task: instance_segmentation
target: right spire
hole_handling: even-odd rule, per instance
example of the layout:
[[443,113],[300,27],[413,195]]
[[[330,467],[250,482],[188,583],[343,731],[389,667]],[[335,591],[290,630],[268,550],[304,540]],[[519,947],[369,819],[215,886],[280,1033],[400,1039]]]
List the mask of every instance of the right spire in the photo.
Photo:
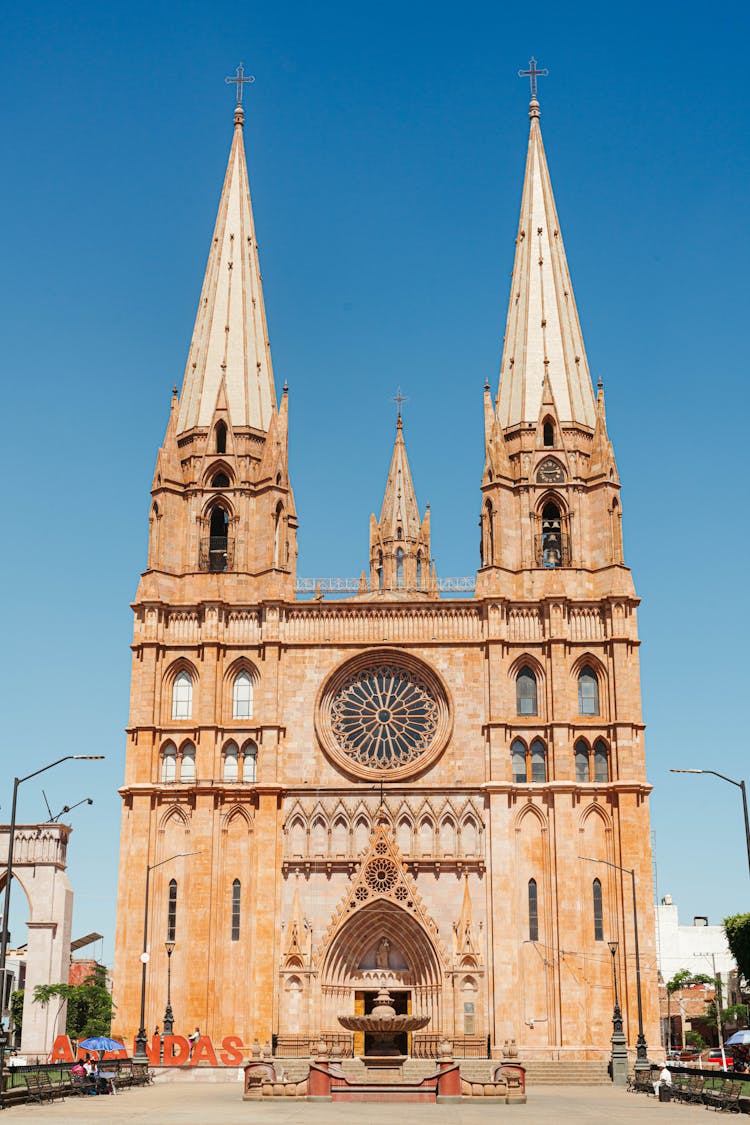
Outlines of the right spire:
[[536,422],[539,416],[545,375],[549,380],[561,423],[579,423],[594,430],[596,418],[594,395],[540,128],[540,108],[532,78],[532,98],[529,109],[530,133],[497,402],[497,418],[503,429]]

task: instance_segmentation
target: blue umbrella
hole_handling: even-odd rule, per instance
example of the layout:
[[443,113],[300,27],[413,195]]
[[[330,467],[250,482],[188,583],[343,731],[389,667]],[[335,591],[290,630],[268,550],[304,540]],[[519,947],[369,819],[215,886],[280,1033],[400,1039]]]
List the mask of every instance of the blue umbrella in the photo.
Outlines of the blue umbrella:
[[107,1037],[100,1036],[98,1037],[92,1037],[79,1041],[78,1047],[88,1050],[107,1051],[125,1050],[123,1043],[114,1040]]
[[750,1045],[750,1029],[743,1029],[733,1034],[730,1038],[726,1040],[726,1046],[743,1045]]

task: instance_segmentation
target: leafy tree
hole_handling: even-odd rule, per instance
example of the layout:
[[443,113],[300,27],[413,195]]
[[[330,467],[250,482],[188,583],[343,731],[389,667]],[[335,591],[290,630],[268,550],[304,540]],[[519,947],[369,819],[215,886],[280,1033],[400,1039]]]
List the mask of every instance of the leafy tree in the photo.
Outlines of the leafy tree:
[[745,981],[750,981],[750,913],[732,915],[724,919],[723,926],[731,952]]
[[725,1024],[735,1024],[740,1028],[747,1028],[749,1015],[747,1004],[735,1004],[724,1009],[722,1015]]
[[57,998],[61,1004],[67,1000],[66,1034],[76,1039],[110,1034],[114,1006],[111,995],[106,985],[106,969],[102,966],[96,966],[93,972],[81,985],[73,986],[65,983],[37,986],[34,991],[34,1001],[46,1006]]
[[700,984],[716,984],[714,978],[705,974],[695,974],[685,968],[677,972],[666,985],[667,992],[670,995],[685,988]]
[[705,1046],[705,1041],[698,1031],[692,1030],[686,1031],[685,1039],[686,1043],[694,1047],[699,1050],[703,1049]]
[[15,990],[11,993],[10,1006],[10,1011],[12,1026],[19,1035],[22,1028],[23,1016],[24,990]]

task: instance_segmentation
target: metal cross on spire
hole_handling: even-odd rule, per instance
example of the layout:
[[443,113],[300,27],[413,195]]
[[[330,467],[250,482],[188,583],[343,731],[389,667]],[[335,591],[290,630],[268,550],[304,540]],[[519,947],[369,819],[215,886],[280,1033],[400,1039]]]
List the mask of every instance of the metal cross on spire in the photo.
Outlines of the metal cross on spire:
[[229,76],[225,78],[225,84],[235,84],[237,88],[236,92],[237,102],[237,106],[241,106],[243,99],[243,86],[246,84],[252,84],[255,80],[254,76],[250,75],[246,77],[244,75],[244,66],[242,61],[237,68],[235,76]]
[[529,77],[530,81],[531,93],[532,100],[537,100],[537,78],[541,76],[549,76],[549,71],[547,68],[537,69],[536,63],[536,59],[532,56],[529,62],[529,70],[518,70],[518,77]]
[[391,400],[397,403],[398,413],[398,420],[401,420],[402,412],[402,404],[409,401],[408,397],[403,395],[400,386],[397,389],[397,394]]

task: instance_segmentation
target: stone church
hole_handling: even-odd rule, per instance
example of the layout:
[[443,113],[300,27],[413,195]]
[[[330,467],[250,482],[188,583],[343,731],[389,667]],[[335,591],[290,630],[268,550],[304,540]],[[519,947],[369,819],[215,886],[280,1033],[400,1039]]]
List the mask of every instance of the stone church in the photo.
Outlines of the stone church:
[[[534,99],[497,396],[484,389],[484,431],[463,436],[484,447],[484,470],[473,504],[481,511],[481,549],[473,598],[441,596],[430,550],[430,512],[419,510],[400,412],[381,513],[370,517],[369,549],[358,591],[341,600],[297,598],[298,519],[288,464],[289,394],[275,385],[244,146],[242,105],[235,109],[233,137],[181,392],[175,393],[151,488],[147,566],[135,593],[131,704],[123,788],[115,979],[118,1029],[129,1036],[139,1027],[144,903],[148,885],[149,925],[144,1021],[148,1032],[163,1019],[169,959],[175,1030],[271,1042],[279,1055],[307,1054],[321,1039],[359,1053],[366,1045],[343,1032],[337,1016],[368,1012],[382,982],[388,983],[397,1011],[429,1016],[429,1024],[401,1046],[416,1057],[432,1057],[439,1039],[451,1039],[456,1054],[497,1055],[511,1039],[525,1058],[603,1058],[609,1054],[615,972],[629,1045],[637,1035],[636,936],[639,941],[647,1041],[659,1044],[648,800],[640,687],[637,598],[623,552],[620,480],[606,422],[602,383],[592,384]],[[630,873],[634,868],[638,915],[636,935]]]

